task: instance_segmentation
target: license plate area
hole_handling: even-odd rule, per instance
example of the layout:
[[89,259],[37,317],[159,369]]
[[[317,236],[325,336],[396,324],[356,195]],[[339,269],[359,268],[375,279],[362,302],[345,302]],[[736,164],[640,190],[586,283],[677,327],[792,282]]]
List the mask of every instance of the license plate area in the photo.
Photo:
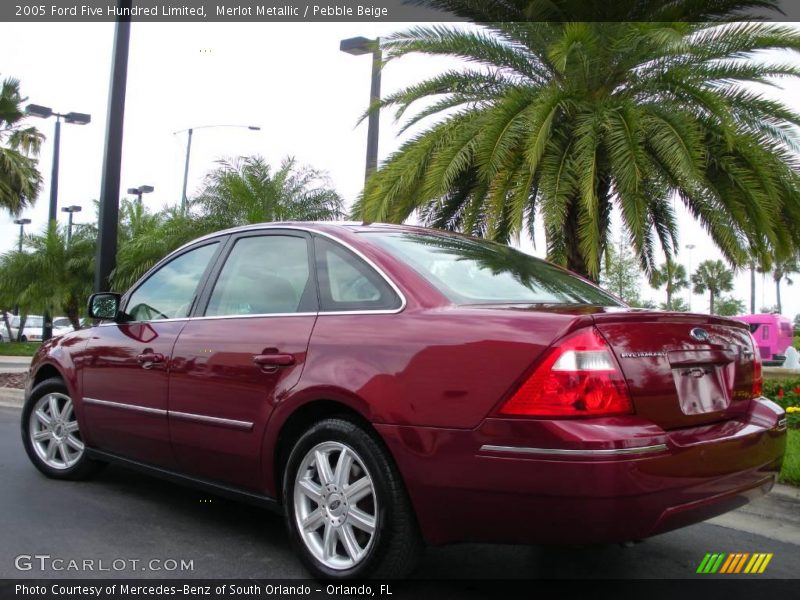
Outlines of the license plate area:
[[681,410],[684,415],[696,415],[724,411],[728,408],[730,401],[719,365],[698,365],[693,367],[679,367],[672,370]]
[[730,352],[696,350],[692,352],[670,352],[669,356],[673,378],[679,401],[680,408],[683,414],[689,416],[727,411],[731,401],[729,391],[732,387],[735,367]]

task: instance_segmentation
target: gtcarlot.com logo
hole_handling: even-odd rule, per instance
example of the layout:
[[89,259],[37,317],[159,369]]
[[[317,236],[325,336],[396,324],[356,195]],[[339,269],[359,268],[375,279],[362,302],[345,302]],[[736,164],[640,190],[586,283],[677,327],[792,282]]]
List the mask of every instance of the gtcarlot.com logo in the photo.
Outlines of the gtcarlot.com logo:
[[193,560],[175,559],[170,558],[156,559],[108,558],[99,559],[89,558],[71,558],[55,557],[44,554],[22,554],[15,557],[14,564],[17,570],[22,571],[89,572],[132,571],[194,571]]
[[697,574],[759,574],[764,573],[773,556],[773,553],[707,553],[696,570]]

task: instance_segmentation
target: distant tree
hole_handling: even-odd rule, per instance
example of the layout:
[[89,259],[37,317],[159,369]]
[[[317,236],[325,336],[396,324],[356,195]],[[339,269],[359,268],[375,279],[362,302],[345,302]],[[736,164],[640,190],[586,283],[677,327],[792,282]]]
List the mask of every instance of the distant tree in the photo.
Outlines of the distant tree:
[[760,307],[759,312],[759,313],[764,314],[771,314],[778,313],[778,310],[776,305],[771,305],[773,306],[764,306]]
[[9,78],[4,80],[0,86],[0,208],[16,216],[25,208],[33,204],[39,192],[42,178],[37,168],[37,156],[39,152],[44,136],[33,127],[22,126],[24,115],[21,105],[26,99],[21,96],[18,79]]
[[26,236],[22,252],[12,251],[0,256],[0,279],[3,283],[4,294],[9,294],[12,298],[2,298],[19,305],[25,314],[46,312],[57,314],[63,311],[75,329],[81,329],[80,317],[87,298],[92,291],[96,242],[93,232],[84,232],[82,227],[73,234],[71,242],[67,243],[65,230],[53,224],[46,233]]
[[800,332],[800,314],[796,314],[793,321],[793,327],[795,331],[796,332]]
[[689,312],[689,306],[687,301],[679,297],[673,297],[671,304],[663,303],[659,303],[659,309],[672,311],[679,312]]
[[641,275],[639,262],[627,244],[619,244],[618,249],[610,243],[606,248],[605,258],[600,277],[600,286],[616,295],[629,304],[637,306],[640,302]]
[[797,255],[781,260],[776,260],[773,266],[773,278],[776,288],[776,296],[777,312],[782,314],[781,287],[781,283],[784,279],[788,285],[792,285],[793,281],[788,275],[800,272],[800,263]]
[[694,293],[699,294],[709,293],[709,312],[715,315],[715,299],[723,292],[731,291],[733,288],[733,272],[720,260],[705,260],[700,264],[695,272],[692,276],[693,289]]
[[657,305],[654,301],[650,300],[646,300],[639,298],[638,298],[630,302],[629,301],[629,305],[635,308],[657,309]]
[[207,175],[202,189],[192,204],[198,215],[214,223],[218,228],[274,221],[315,221],[340,219],[344,217],[343,199],[333,188],[325,173],[310,167],[298,165],[294,158],[285,158],[277,169],[273,169],[261,155],[237,158],[232,161],[224,160],[218,161],[218,167]]
[[667,310],[675,310],[675,301],[680,299],[674,297],[675,293],[689,286],[686,270],[683,265],[676,263],[673,260],[669,259],[659,267],[653,270],[650,281],[652,287],[658,289],[665,286],[667,296],[665,306]]
[[746,312],[746,307],[745,302],[732,296],[721,296],[717,301],[715,307],[715,314],[722,316],[732,316],[741,315]]

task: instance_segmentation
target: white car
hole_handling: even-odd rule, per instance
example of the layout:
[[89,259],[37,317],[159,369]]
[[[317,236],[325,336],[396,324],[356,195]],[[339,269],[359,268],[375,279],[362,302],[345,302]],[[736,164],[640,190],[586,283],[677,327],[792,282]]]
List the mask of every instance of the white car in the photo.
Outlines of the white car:
[[[30,341],[41,341],[42,337],[43,317],[35,315],[28,315],[25,321],[21,341],[25,342]],[[52,333],[53,337],[73,331],[73,327],[67,317],[55,317],[53,321]],[[11,319],[11,326],[12,340],[16,342],[20,323],[20,316],[13,316]]]

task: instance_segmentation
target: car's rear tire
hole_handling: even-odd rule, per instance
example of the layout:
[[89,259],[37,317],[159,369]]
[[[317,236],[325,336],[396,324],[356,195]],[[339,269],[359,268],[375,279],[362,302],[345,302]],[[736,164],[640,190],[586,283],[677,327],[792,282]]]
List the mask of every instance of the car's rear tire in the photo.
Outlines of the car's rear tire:
[[354,422],[343,418],[329,418],[314,424],[297,441],[287,461],[283,481],[283,498],[290,537],[304,564],[314,576],[325,579],[382,578],[399,578],[411,572],[415,566],[423,547],[416,520],[402,481],[395,465],[379,441],[370,433]]
[[27,343],[28,340],[26,336],[22,335],[24,336],[21,336],[20,341],[23,343]]
[[105,464],[89,458],[86,453],[72,399],[63,381],[58,378],[51,378],[35,385],[22,410],[21,430],[24,447],[28,456],[36,468],[49,477],[57,479],[74,480],[86,479],[95,474]]

